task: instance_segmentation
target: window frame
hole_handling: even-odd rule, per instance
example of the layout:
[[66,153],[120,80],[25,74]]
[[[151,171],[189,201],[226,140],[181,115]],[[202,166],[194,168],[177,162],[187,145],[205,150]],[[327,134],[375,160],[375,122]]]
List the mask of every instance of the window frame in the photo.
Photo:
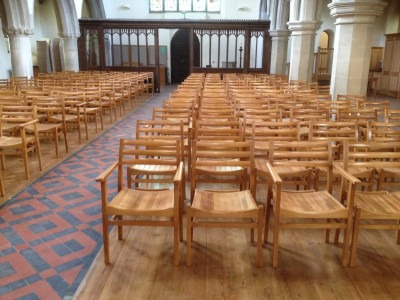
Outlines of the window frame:
[[181,11],[179,5],[179,0],[177,0],[177,10],[166,10],[165,7],[165,0],[161,0],[162,2],[162,9],[160,10],[151,10],[151,1],[153,0],[149,0],[149,13],[184,13],[188,12],[193,13],[205,13],[216,14],[220,14],[221,10],[221,0],[219,0],[220,4],[219,9],[218,11],[209,11],[208,8],[208,4],[209,0],[205,0],[205,10],[203,11],[197,11],[193,10],[193,1],[195,0],[191,0],[191,10],[189,10]]

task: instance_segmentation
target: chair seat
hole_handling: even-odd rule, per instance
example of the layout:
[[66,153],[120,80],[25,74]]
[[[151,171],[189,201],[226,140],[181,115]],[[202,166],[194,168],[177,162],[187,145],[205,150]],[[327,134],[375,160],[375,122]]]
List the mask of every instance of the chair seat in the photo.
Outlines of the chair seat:
[[[88,107],[90,108],[86,108],[86,113],[89,114],[93,114],[97,112],[99,108],[97,107]],[[77,108],[71,108],[70,110],[69,108],[69,113],[76,114],[78,113]],[[82,109],[80,109],[80,114],[84,115],[84,110]]]
[[[46,124],[38,123],[37,126],[38,132],[47,132],[54,131],[54,129],[58,128],[62,128],[63,124],[59,123],[50,123]],[[34,131],[34,125],[32,124],[33,125],[28,125],[26,128],[27,131],[32,132]]]
[[199,217],[234,218],[245,218],[253,216],[254,218],[254,213],[258,211],[258,208],[249,190],[226,192],[196,190],[192,205],[192,210],[197,211],[192,214]]
[[124,188],[115,197],[106,207],[106,214],[111,215],[147,216],[173,216],[174,210],[174,190],[154,190],[156,191],[146,190],[130,189]]
[[326,191],[319,191],[310,190],[306,191],[282,191],[281,194],[280,217],[284,218],[347,218],[348,212],[347,208]]
[[355,196],[355,205],[361,208],[361,219],[400,219],[400,192],[394,193],[389,193],[382,191],[376,192],[357,192]]
[[[224,175],[235,174],[243,172],[245,170],[243,167],[237,166],[197,166],[196,170],[198,174],[205,175],[209,173],[212,175]],[[208,162],[210,162],[209,159]]]
[[396,176],[394,175],[399,176],[400,176],[400,168],[382,168],[384,169],[380,169],[377,171],[381,172],[383,171],[387,177],[391,175]]
[[[68,122],[76,122],[78,119],[77,115],[65,115],[65,121]],[[59,115],[55,115],[51,117],[51,120],[55,121],[59,121],[61,122],[63,121],[63,117],[62,114],[57,114]]]
[[[22,141],[21,137],[15,137],[1,136],[0,139],[0,148],[13,147],[22,146]],[[26,138],[27,143],[34,141],[34,137],[29,137],[31,136],[27,137]]]
[[[279,175],[283,177],[288,176],[306,176],[308,173],[308,169],[304,167],[290,167],[284,166],[286,167],[280,166],[274,166],[274,168],[278,173]],[[268,170],[266,165],[267,161],[268,160],[262,159],[256,159],[254,160],[255,164],[255,168],[257,169],[258,175],[266,175],[268,174]]]
[[141,174],[146,174],[146,173],[150,174],[157,173],[158,175],[167,174],[174,174],[177,170],[177,166],[175,165],[154,165],[150,164],[142,165],[144,164],[137,165],[133,165],[132,164],[131,169],[140,171]]
[[[352,167],[354,166],[347,168],[347,172],[356,177],[362,178],[363,177],[370,177],[372,172],[373,172],[373,169],[364,167]],[[320,168],[320,174],[324,176],[325,175],[327,174],[327,168]],[[333,177],[341,177],[341,176],[334,168],[332,173]]]

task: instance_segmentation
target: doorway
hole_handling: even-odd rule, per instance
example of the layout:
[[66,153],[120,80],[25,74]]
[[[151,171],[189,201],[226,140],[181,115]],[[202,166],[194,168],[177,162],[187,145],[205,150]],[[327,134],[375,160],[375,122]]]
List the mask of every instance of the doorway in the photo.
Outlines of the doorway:
[[[189,39],[190,33],[188,28],[182,28],[176,32],[172,38],[171,43],[171,83],[180,83],[184,81],[190,73],[190,54],[189,47],[190,49]],[[200,66],[200,43],[198,37],[194,33],[194,66]]]

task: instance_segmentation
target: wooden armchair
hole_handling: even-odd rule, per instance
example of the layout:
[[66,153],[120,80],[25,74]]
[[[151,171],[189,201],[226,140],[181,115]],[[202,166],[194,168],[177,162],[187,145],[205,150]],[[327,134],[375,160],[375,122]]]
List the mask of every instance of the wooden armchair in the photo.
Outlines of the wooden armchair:
[[[43,139],[47,139],[50,141],[55,141],[55,145],[56,157],[59,158],[59,138],[62,134],[64,137],[65,148],[67,153],[69,152],[68,147],[67,132],[65,114],[65,106],[63,100],[59,100],[55,98],[49,97],[36,97],[32,100],[33,105],[37,105],[37,112],[45,115],[44,119],[43,117],[36,126],[40,137]],[[32,124],[28,126],[27,125],[26,130],[33,133],[36,127]],[[61,116],[61,120],[56,122],[51,121],[53,115],[57,115]]]
[[[232,190],[202,190],[196,189],[192,203],[187,206],[187,265],[191,266],[191,247],[194,227],[226,227],[251,228],[251,239],[253,242],[254,236],[254,228],[258,229],[256,264],[259,268],[262,264],[262,237],[263,217],[264,211],[262,205],[257,206],[249,190],[245,190],[247,185],[248,172],[252,170],[252,150],[253,146],[251,141],[241,142],[233,142],[219,141],[210,142],[200,141],[194,143],[194,163],[192,167],[192,187],[196,188],[197,183],[206,181],[199,180],[199,175],[216,176],[224,176],[218,179],[212,179],[207,182],[220,183],[239,183],[241,187],[242,191]],[[234,176],[239,179],[234,180],[228,180],[225,176]]]
[[[350,183],[347,200],[347,204],[345,205],[332,196],[332,151],[330,142],[278,142],[270,141],[270,158],[267,164],[270,180],[270,187],[272,190],[272,182],[275,186],[275,191],[272,197],[268,197],[264,238],[265,243],[268,239],[269,221],[270,213],[274,213],[273,258],[273,267],[277,267],[278,261],[278,256],[279,234],[281,229],[293,228],[312,229],[327,229],[326,242],[329,241],[328,229],[341,228],[345,229],[345,234],[342,249],[342,266],[347,266],[349,245],[353,217],[353,206],[355,187],[359,180],[352,176],[339,167],[334,166],[339,173]],[[303,167],[313,169],[324,167],[328,169],[328,183],[327,190],[323,191],[305,190],[307,191],[282,190],[282,186],[286,184],[277,171],[276,167]]]
[[[109,264],[109,226],[118,226],[118,238],[122,240],[122,226],[169,226],[174,228],[174,264],[179,265],[179,239],[183,240],[182,225],[182,203],[181,192],[184,182],[184,169],[183,162],[180,162],[180,141],[160,141],[130,140],[120,139],[119,160],[113,164],[95,180],[101,183],[101,192],[104,251],[104,258],[105,264]],[[164,173],[149,178],[145,168],[135,167],[142,165],[172,165],[176,170],[171,178],[167,178]],[[108,178],[117,167],[118,169],[118,193],[109,203],[108,188]],[[127,166],[128,178],[128,187],[123,187],[124,170]],[[168,189],[165,185],[173,183],[174,189]],[[135,189],[131,189],[132,182],[138,185]],[[152,171],[151,175],[156,174]]]
[[[252,194],[255,200],[257,200],[256,196],[257,184],[267,184],[268,169],[266,167],[266,163],[268,159],[270,142],[271,140],[278,141],[300,141],[300,124],[297,122],[287,122],[283,121],[275,122],[268,121],[266,122],[253,122],[252,127],[252,133],[251,138],[254,142],[254,146],[255,166],[252,175],[254,176],[253,181]],[[299,167],[301,168],[283,168],[279,170],[281,176],[291,176],[299,185],[303,185],[305,189],[309,187],[311,173],[307,169]]]
[[[40,149],[39,137],[37,125],[38,121],[37,116],[37,106],[0,106],[0,151],[2,162],[2,168],[5,169],[5,155],[21,155],[23,159],[25,171],[26,179],[29,179],[29,175],[28,152],[32,151],[36,151],[40,170],[42,170],[42,161]],[[18,136],[4,136],[2,126],[7,127],[6,124],[17,124],[18,132]],[[26,129],[29,125],[33,125],[33,133],[29,134]]]
[[[377,190],[373,192],[355,192],[354,205],[356,209],[355,215],[352,245],[350,263],[351,267],[355,266],[356,262],[359,231],[362,229],[374,229],[397,230],[397,244],[400,244],[400,197],[399,192],[391,192]],[[400,170],[400,142],[382,143],[383,142],[361,143],[350,143],[346,142],[344,146],[344,168],[346,169],[352,166],[361,166],[373,168],[379,171],[387,168]]]

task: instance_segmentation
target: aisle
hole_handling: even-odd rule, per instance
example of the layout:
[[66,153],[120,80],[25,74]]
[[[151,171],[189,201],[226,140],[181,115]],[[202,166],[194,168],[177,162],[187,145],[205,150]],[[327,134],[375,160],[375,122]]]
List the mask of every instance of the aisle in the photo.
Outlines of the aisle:
[[[3,205],[0,212],[0,298],[14,299],[22,297],[26,299],[54,299],[72,296],[77,288],[103,243],[102,238],[100,186],[94,179],[115,160],[118,159],[119,138],[130,138],[135,136],[136,119],[151,119],[152,107],[161,106],[162,100],[166,99],[175,86],[166,86],[161,93],[156,95],[85,147],[68,158],[17,194]],[[117,178],[116,173],[109,181],[114,182]],[[116,193],[115,189],[110,189],[110,193]]]

